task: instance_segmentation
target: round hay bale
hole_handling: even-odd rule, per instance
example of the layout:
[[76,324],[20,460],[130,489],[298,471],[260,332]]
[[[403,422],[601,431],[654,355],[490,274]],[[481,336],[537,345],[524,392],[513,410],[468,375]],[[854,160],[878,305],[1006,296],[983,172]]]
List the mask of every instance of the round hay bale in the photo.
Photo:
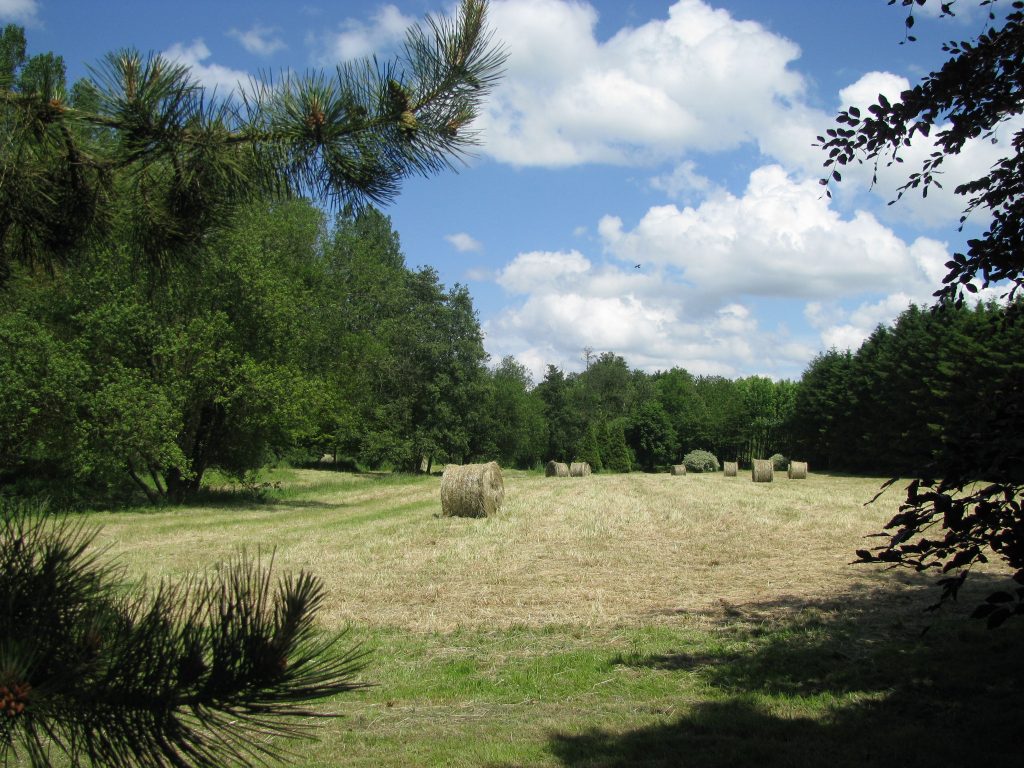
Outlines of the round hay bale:
[[772,482],[774,474],[773,465],[771,459],[753,459],[752,478],[753,482]]
[[501,506],[504,496],[503,479],[501,469],[497,462],[491,462],[484,464],[452,465],[446,466],[441,479],[441,502],[443,515],[465,517],[485,517],[495,514]]
[[569,473],[571,477],[583,477],[591,475],[592,471],[589,463],[583,462],[572,462],[569,468]]
[[808,474],[808,466],[807,462],[790,461],[788,472],[788,479],[806,479]]
[[545,476],[550,477],[569,477],[569,467],[566,463],[558,462],[552,460],[547,463],[545,469]]
[[673,465],[671,469],[671,474],[675,476],[676,475],[686,475],[687,471],[685,465],[680,464],[678,465]]
[[738,473],[738,462],[733,462],[725,461],[723,465],[724,476],[729,477],[736,477]]

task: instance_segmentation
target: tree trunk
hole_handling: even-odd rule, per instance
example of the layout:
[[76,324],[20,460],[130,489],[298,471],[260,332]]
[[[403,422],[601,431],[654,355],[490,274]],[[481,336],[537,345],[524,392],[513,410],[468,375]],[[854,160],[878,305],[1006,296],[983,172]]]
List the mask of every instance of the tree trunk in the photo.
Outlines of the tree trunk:
[[127,471],[130,477],[137,486],[143,491],[150,503],[154,504],[158,504],[160,500],[159,494],[151,488],[140,478],[135,469],[130,459],[127,463]]

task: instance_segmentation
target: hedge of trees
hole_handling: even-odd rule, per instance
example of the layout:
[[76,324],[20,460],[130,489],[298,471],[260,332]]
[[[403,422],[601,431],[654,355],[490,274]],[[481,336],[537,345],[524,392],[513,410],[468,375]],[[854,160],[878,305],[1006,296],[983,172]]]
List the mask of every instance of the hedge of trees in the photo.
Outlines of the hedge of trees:
[[731,459],[786,450],[797,385],[755,377],[732,381],[719,377],[695,377],[680,368],[652,375],[630,369],[625,359],[610,352],[598,355],[582,373],[567,373],[552,365],[536,386],[525,366],[509,356],[490,368],[473,302],[465,286],[444,287],[431,267],[409,269],[389,219],[373,207],[343,211],[332,221],[307,201],[252,202],[234,213],[230,224],[213,232],[196,258],[155,269],[138,263],[127,248],[97,248],[49,275],[14,263],[0,301],[0,397],[7,404],[0,417],[0,478],[26,492],[111,498],[137,495],[179,502],[198,490],[212,467],[241,479],[270,461],[331,459],[357,466],[418,471],[438,462],[496,459],[506,466],[530,468],[550,458],[587,460],[597,470],[655,469],[698,447]]
[[794,442],[803,457],[819,468],[890,475],[938,476],[952,468],[982,480],[1021,475],[1021,450],[1018,438],[1024,406],[1024,328],[1020,302],[1008,306],[982,302],[973,307],[948,305],[934,311],[910,306],[891,327],[879,327],[856,352],[830,350],[815,358],[802,376],[791,426]]

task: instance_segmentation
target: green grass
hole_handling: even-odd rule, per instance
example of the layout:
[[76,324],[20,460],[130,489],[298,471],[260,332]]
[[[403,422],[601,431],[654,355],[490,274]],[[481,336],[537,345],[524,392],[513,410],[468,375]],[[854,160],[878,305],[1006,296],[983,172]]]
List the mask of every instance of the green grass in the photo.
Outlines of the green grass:
[[997,576],[982,574],[964,606],[926,615],[922,610],[934,596],[919,579],[848,564],[865,534],[878,530],[900,502],[898,489],[866,508],[881,480],[814,475],[808,480],[759,485],[720,476],[598,476],[581,480],[547,479],[533,473],[506,473],[506,505],[495,519],[465,520],[440,517],[437,479],[287,470],[269,474],[283,486],[259,502],[241,505],[219,496],[195,506],[90,515],[104,527],[101,538],[136,577],[174,576],[217,561],[240,547],[275,549],[278,568],[310,568],[324,579],[333,598],[321,615],[326,631],[351,627],[345,643],[361,643],[372,652],[361,679],[374,685],[320,706],[340,717],[323,721],[317,743],[295,745],[297,766],[645,766],[1015,764],[1020,756],[1012,741],[1022,714],[1021,626],[989,632],[964,618],[974,600]]

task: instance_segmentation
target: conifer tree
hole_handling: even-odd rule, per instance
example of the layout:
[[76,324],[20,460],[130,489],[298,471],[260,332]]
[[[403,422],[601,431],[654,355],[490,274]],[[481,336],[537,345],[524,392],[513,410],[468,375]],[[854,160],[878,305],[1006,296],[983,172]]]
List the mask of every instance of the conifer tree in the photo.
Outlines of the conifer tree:
[[218,225],[237,204],[268,195],[306,195],[338,205],[391,201],[405,178],[451,169],[475,141],[471,126],[482,101],[498,79],[504,56],[491,42],[486,22],[487,0],[463,0],[454,19],[427,19],[427,26],[410,29],[401,55],[387,65],[368,60],[340,65],[334,73],[291,74],[254,80],[233,98],[208,94],[185,66],[158,55],[144,56],[129,48],[111,53],[71,90],[65,86],[63,60],[50,54],[27,57],[23,30],[9,25],[0,36],[0,210],[0,279],[14,262],[53,268],[104,238],[117,216],[134,224],[132,244],[142,258],[157,264],[187,258],[209,229]]

